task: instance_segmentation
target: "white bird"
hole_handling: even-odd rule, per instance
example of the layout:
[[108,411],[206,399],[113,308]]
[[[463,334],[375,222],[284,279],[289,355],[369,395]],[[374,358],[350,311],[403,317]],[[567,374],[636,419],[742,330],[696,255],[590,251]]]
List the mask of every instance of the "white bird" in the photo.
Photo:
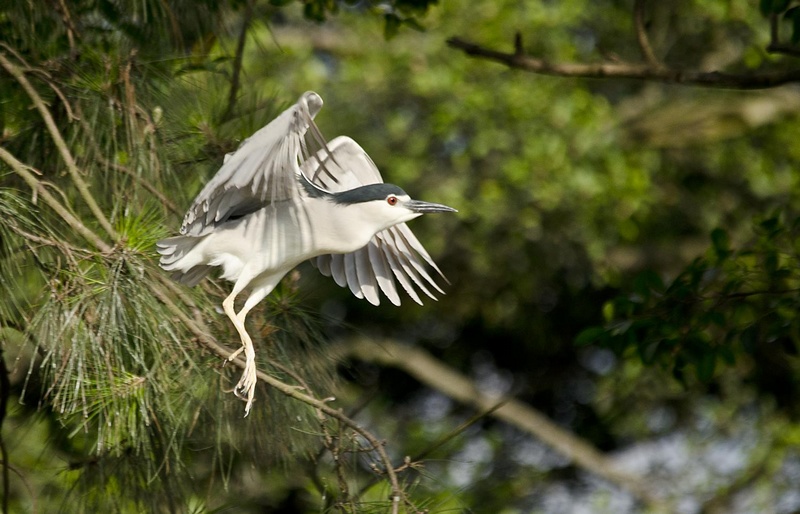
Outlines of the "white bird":
[[[442,273],[405,223],[425,213],[456,211],[443,205],[413,200],[400,187],[383,183],[380,172],[365,151],[352,139],[342,135],[326,143],[313,119],[322,107],[322,99],[314,91],[301,95],[298,102],[243,142],[235,152],[227,155],[221,168],[197,196],[185,216],[180,231],[182,235],[157,242],[161,268],[172,272],[172,278],[193,287],[215,267],[221,268],[221,277],[234,283],[232,291],[222,303],[223,310],[233,323],[243,345],[230,356],[231,361],[243,350],[247,359],[243,375],[234,389],[235,394],[246,401],[245,416],[249,413],[253,402],[256,382],[255,350],[245,326],[245,318],[249,311],[273,290],[285,274],[302,262],[310,259],[323,274],[333,277],[339,286],[348,286],[355,296],[379,305],[378,289],[395,305],[400,304],[395,278],[412,299],[421,304],[416,288],[435,300],[432,290],[445,294],[426,270],[425,263],[443,277]],[[308,131],[322,148],[314,154],[310,154],[305,138]],[[234,300],[246,287],[250,292],[238,313],[234,309]]]

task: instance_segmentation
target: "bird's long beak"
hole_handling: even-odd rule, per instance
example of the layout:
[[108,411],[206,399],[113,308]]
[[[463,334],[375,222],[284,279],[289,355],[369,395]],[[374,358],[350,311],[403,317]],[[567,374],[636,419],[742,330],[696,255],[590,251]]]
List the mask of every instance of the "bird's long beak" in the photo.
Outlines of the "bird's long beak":
[[409,209],[417,213],[454,212],[458,212],[456,209],[440,204],[433,203],[415,200],[410,200],[404,205]]

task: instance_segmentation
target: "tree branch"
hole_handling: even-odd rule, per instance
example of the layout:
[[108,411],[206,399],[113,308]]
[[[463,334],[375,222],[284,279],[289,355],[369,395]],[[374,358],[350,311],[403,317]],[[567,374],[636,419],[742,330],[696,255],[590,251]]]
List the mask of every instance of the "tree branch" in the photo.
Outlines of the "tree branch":
[[52,116],[41,97],[19,68],[6,58],[5,54],[0,51],[0,64],[22,87],[29,96],[42,117],[49,132],[67,167],[68,172],[82,198],[100,224],[116,242],[118,236],[103,212],[98,205],[89,190],[88,186],[81,176],[80,172],[70,151],[59,131]]
[[506,53],[489,48],[455,37],[447,40],[449,46],[460,50],[469,56],[497,62],[512,68],[544,75],[567,77],[594,78],[621,78],[647,80],[666,83],[749,90],[775,87],[789,83],[800,82],[800,69],[783,71],[745,74],[733,74],[715,71],[712,72],[655,67],[649,64],[641,64],[624,62],[602,63],[553,63],[518,52]]
[[649,41],[644,22],[644,6],[645,0],[636,0],[634,4],[634,23],[637,40],[643,56],[650,66],[657,69],[665,67],[656,56]]
[[766,48],[767,53],[772,53],[788,55],[794,57],[800,57],[800,48],[794,45],[788,45],[780,42],[779,29],[779,15],[776,13],[771,13],[769,17],[770,27],[770,41]]
[[105,241],[87,227],[55,198],[34,175],[31,171],[29,167],[17,159],[4,148],[0,147],[0,160],[4,161],[30,186],[34,193],[42,197],[47,205],[51,208],[73,229],[81,235],[101,252],[109,253],[113,250]]
[[[93,134],[92,129],[82,115],[76,118],[85,132],[92,147],[95,153],[95,159],[102,165],[124,173],[136,181],[159,200],[164,207],[174,214],[182,216],[182,212],[178,210],[177,206],[171,201],[157,188],[143,177],[140,176],[128,167],[111,161],[105,158]],[[79,114],[81,109],[78,109]]]
[[477,389],[474,383],[460,373],[440,362],[421,349],[387,340],[376,342],[364,339],[355,339],[339,346],[340,356],[351,356],[363,361],[397,368],[407,373],[426,385],[462,403],[473,407],[534,436],[561,454],[567,457],[578,466],[628,491],[650,507],[661,511],[664,507],[663,503],[644,482],[637,477],[616,469],[615,464],[590,444],[556,425],[545,416],[533,408],[516,400],[491,398]]
[[[401,501],[409,503],[405,493],[400,485],[396,469],[386,451],[384,443],[370,432],[339,410],[332,408],[326,400],[321,400],[300,392],[299,388],[285,383],[261,371],[257,371],[257,376],[260,381],[274,388],[289,397],[304,403],[343,423],[366,440],[376,451],[384,467],[381,473],[385,473],[391,488],[392,514],[397,514],[399,510],[399,505]],[[227,360],[234,351],[220,344],[203,324],[197,322],[198,316],[193,319],[178,306],[162,288],[161,284],[154,284],[152,290],[154,294],[195,336],[204,347],[223,359]],[[243,357],[238,357],[231,362],[242,369],[246,368]],[[170,280],[164,276],[161,281]]]
[[247,32],[249,28],[252,16],[252,1],[248,0],[245,4],[245,11],[239,36],[234,60],[228,100],[226,109],[222,116],[222,121],[227,121],[233,114],[240,86],[240,81],[242,66],[243,56],[246,40]]

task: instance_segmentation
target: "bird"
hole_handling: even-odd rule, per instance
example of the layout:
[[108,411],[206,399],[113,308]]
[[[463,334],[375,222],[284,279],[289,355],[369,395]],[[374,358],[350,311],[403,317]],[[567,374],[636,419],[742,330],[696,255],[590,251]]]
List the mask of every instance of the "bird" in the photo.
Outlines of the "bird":
[[[227,358],[231,361],[244,351],[246,365],[233,393],[246,402],[245,417],[249,414],[254,400],[257,376],[254,344],[244,325],[247,314],[276,287],[282,278],[300,263],[309,260],[324,275],[332,277],[339,286],[347,286],[354,295],[379,306],[379,290],[394,306],[401,303],[395,280],[416,303],[423,304],[417,289],[435,301],[435,292],[445,293],[426,269],[426,265],[446,281],[443,273],[405,223],[427,213],[458,212],[445,205],[412,199],[401,187],[386,183],[369,155],[351,137],[339,136],[327,142],[314,121],[324,102],[318,94],[309,90],[299,100],[225,156],[222,165],[197,196],[184,216],[179,235],[157,241],[160,264],[176,281],[194,287],[215,268],[221,269],[220,278],[234,284],[221,306],[238,333],[242,345]],[[234,310],[236,297],[245,290],[249,291],[239,311]]]

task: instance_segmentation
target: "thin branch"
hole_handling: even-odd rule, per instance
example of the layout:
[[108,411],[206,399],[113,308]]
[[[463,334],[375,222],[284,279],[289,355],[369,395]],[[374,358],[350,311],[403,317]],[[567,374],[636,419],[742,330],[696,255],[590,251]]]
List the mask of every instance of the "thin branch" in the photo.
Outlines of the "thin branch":
[[769,15],[770,29],[770,45],[778,44],[780,43],[779,30],[779,19],[778,14],[773,12]]
[[182,213],[173,202],[166,197],[162,192],[147,180],[128,167],[109,160],[104,157],[88,123],[82,116],[77,118],[87,136],[90,143],[94,150],[97,161],[102,165],[124,173],[132,178],[159,200],[164,207],[174,214],[181,215]]
[[339,347],[342,356],[351,356],[363,361],[397,368],[407,373],[426,385],[448,396],[461,403],[469,405],[532,435],[571,460],[578,466],[628,491],[650,507],[660,511],[664,509],[663,501],[639,478],[617,469],[614,463],[588,442],[570,433],[552,422],[545,416],[530,406],[513,399],[500,401],[481,392],[471,380],[437,360],[423,350],[387,340],[376,342],[363,339],[355,339]]
[[5,54],[0,51],[0,65],[17,80],[29,96],[42,117],[67,167],[68,172],[82,198],[100,224],[116,242],[118,236],[103,212],[90,192],[88,186],[81,176],[80,172],[66,143],[61,135],[51,114],[41,97],[19,68],[6,58]]
[[656,56],[649,41],[644,21],[644,6],[645,0],[636,0],[634,4],[634,23],[637,40],[643,56],[649,65],[654,68],[663,68],[664,66]]
[[222,116],[221,121],[226,121],[231,118],[235,107],[239,92],[243,58],[247,34],[251,21],[253,8],[251,0],[248,0],[245,4],[245,10],[243,18],[234,59],[230,88],[227,106]]
[[[731,512],[734,498],[740,493],[750,488],[770,470],[774,473],[774,469],[780,467],[786,455],[786,447],[782,444],[776,445],[773,441],[741,473],[704,503],[701,510],[701,514],[718,514]],[[773,470],[769,469],[774,466]]]
[[455,37],[447,40],[447,45],[462,51],[470,56],[497,62],[512,68],[544,75],[567,77],[594,78],[621,78],[636,79],[678,84],[749,90],[775,87],[789,83],[800,82],[800,69],[783,71],[745,74],[733,74],[715,71],[710,72],[667,68],[656,68],[648,64],[640,64],[623,62],[603,63],[553,63],[524,54],[503,52],[492,49]]
[[4,161],[29,185],[36,195],[41,196],[47,205],[51,208],[72,228],[99,250],[105,253],[109,253],[113,250],[105,241],[87,227],[65,207],[45,188],[43,183],[36,178],[30,168],[15,157],[4,148],[0,147],[0,160]]
[[769,17],[770,27],[770,41],[766,48],[767,53],[783,54],[795,57],[800,57],[800,47],[781,43],[779,32],[779,15],[776,13],[771,13]]
[[[380,472],[386,474],[392,491],[392,514],[398,514],[400,501],[407,501],[405,493],[401,487],[395,468],[386,451],[384,443],[363,427],[342,412],[330,406],[326,400],[321,400],[300,392],[299,388],[285,383],[261,371],[257,371],[257,378],[262,382],[272,387],[285,395],[308,405],[343,423],[365,439],[375,450],[383,464],[384,469]],[[161,284],[152,284],[152,292],[194,335],[203,346],[221,358],[227,360],[234,351],[220,344],[203,324],[199,324],[181,309],[162,288]],[[231,362],[242,369],[246,368],[243,357],[238,357]],[[168,278],[164,277],[161,282],[167,282]]]
[[77,31],[72,19],[68,8],[64,0],[57,0],[54,4],[55,9],[61,16],[63,22],[66,27],[69,46],[72,54],[75,55],[76,51],[75,40],[75,36],[81,37]]

